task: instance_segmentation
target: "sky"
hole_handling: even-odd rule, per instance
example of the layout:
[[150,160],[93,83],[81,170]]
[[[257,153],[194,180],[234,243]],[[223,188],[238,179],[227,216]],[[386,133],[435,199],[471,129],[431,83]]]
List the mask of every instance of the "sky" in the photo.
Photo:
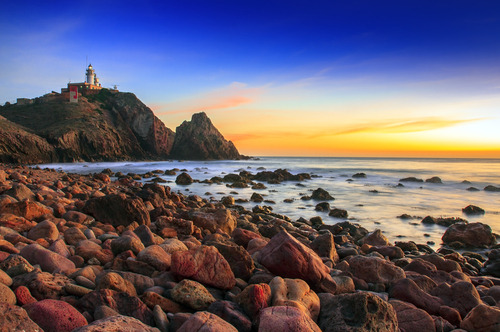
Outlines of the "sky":
[[204,111],[223,135],[234,142],[240,153],[253,156],[418,157],[500,158],[500,1],[427,0],[385,1],[362,0],[296,1],[255,0],[193,1],[26,1],[0,2],[0,105],[20,97],[33,98],[65,87],[67,82],[83,82],[87,62],[92,64],[103,86],[135,93],[168,127],[174,129],[194,113]]

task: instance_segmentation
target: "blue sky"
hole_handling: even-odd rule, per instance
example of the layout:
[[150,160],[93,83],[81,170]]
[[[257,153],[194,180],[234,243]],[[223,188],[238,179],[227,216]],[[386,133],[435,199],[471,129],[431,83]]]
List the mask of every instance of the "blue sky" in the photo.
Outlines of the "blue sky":
[[219,129],[247,154],[302,155],[404,155],[405,149],[411,155],[436,155],[444,151],[477,155],[494,156],[500,149],[499,121],[500,92],[500,3],[493,1],[189,1],[157,1],[3,2],[0,13],[0,72],[0,103],[13,102],[18,97],[35,97],[62,87],[69,81],[83,81],[86,56],[93,65],[103,85],[109,87],[117,84],[120,90],[133,92],[150,107],[172,129],[198,111],[205,110]]

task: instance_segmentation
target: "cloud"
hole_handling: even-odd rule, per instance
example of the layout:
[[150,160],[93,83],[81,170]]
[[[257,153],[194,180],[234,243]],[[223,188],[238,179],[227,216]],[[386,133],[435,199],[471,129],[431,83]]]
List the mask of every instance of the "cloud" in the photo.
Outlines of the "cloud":
[[390,121],[386,122],[381,122],[364,125],[355,126],[350,128],[338,131],[324,132],[313,136],[315,137],[344,135],[366,133],[375,133],[392,134],[409,133],[427,131],[449,127],[461,124],[485,120],[487,118],[461,119],[443,119],[435,117],[427,118],[415,120]]

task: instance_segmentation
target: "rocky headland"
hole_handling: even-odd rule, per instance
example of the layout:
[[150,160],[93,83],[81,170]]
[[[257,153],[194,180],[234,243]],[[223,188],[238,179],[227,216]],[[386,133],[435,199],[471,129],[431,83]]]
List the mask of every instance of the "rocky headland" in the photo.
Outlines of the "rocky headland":
[[175,133],[170,129],[145,105],[133,94],[102,89],[97,93],[87,92],[80,96],[78,103],[70,103],[65,95],[55,93],[34,99],[32,103],[0,106],[0,162],[26,164],[85,161],[162,160],[177,158],[190,160],[238,159],[242,157],[231,141],[227,141],[215,127],[205,113],[194,114],[190,122],[186,121],[178,127]]
[[[97,174],[81,175],[18,166],[11,168],[0,165],[0,284],[0,330],[54,331],[414,331],[500,331],[500,249],[488,225],[427,218],[427,222],[449,223],[445,243],[461,243],[466,249],[459,252],[446,246],[436,251],[426,245],[410,241],[390,243],[380,230],[369,231],[357,224],[347,221],[332,225],[323,224],[321,218],[293,220],[257,204],[251,211],[239,206],[230,195],[220,201],[209,201],[198,196],[172,192],[170,188],[153,182],[140,183],[129,176],[119,176],[109,169]],[[260,181],[283,181],[287,178],[305,178],[307,174],[294,175],[280,170],[262,172],[247,182],[248,174],[227,174],[227,181],[259,187]],[[328,199],[327,193],[318,190],[311,199]]]

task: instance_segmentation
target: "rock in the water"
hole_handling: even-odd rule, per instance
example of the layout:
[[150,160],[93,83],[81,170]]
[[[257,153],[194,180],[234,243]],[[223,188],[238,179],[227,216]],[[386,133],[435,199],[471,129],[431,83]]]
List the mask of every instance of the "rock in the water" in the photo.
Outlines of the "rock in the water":
[[330,210],[329,215],[330,216],[335,218],[344,219],[348,217],[348,213],[347,210],[338,208],[334,208]]
[[500,310],[498,307],[494,307],[483,304],[479,304],[479,305],[472,309],[463,320],[460,325],[461,328],[467,331],[488,332],[495,332],[500,331]]
[[230,289],[235,286],[236,281],[229,264],[214,246],[206,246],[202,245],[197,248],[186,251],[178,251],[173,253],[171,264],[171,272],[182,278],[189,278],[197,281],[205,285],[211,286],[223,289]]
[[31,320],[26,311],[22,308],[18,306],[6,303],[0,302],[0,312],[2,313],[0,316],[0,331],[18,331],[43,332],[42,328],[37,325],[33,320]]
[[189,185],[193,183],[193,179],[192,178],[188,173],[184,172],[177,176],[177,177],[175,181],[177,185]]
[[171,298],[175,301],[195,310],[206,310],[215,300],[215,299],[202,284],[192,280],[184,279],[173,288],[171,292]]
[[193,315],[186,321],[181,326],[176,332],[191,332],[195,331],[206,332],[237,332],[238,330],[233,326],[218,316],[214,314],[204,311],[199,311]]
[[490,226],[482,223],[473,223],[467,224],[459,223],[451,226],[447,229],[442,238],[443,242],[447,244],[457,241],[461,242],[467,246],[474,247],[488,247],[495,244],[496,240],[495,236],[493,234]]
[[238,159],[242,157],[239,153],[234,145],[231,141],[227,141],[213,125],[205,112],[193,114],[190,122],[186,121],[176,128],[175,140],[172,148],[170,157],[177,159],[204,160]]
[[405,177],[407,178],[403,178],[398,181],[401,182],[413,182],[417,183],[424,182],[423,180],[415,177]]
[[77,328],[87,325],[87,321],[81,313],[68,303],[63,301],[48,299],[28,304],[22,307],[27,311],[30,318],[42,328],[46,332],[70,332]]
[[102,197],[92,198],[88,200],[83,208],[83,212],[96,218],[98,221],[110,223],[114,226],[122,225],[127,226],[135,221],[140,225],[150,225],[150,219],[149,212],[143,202],[140,198],[132,198],[128,197],[124,194],[111,194]]
[[318,320],[319,326],[323,332],[342,332],[346,331],[351,332],[358,332],[381,331],[394,332],[398,331],[398,323],[396,313],[392,306],[375,295],[367,292],[361,292],[357,293],[336,295],[322,293],[318,295],[321,303],[320,315]]
[[330,195],[327,191],[321,188],[318,188],[312,192],[311,198],[315,200],[321,200],[323,201],[334,200],[334,197]]
[[276,275],[287,278],[297,278],[305,281],[315,290],[319,292],[328,292],[335,293],[336,285],[329,273],[329,269],[323,262],[319,256],[311,249],[307,247],[292,236],[287,231],[283,230],[272,238],[266,246],[260,250],[260,263],[270,271]]
[[425,182],[430,183],[438,184],[442,184],[442,182],[441,178],[440,178],[436,176],[429,178],[425,180]]
[[258,318],[258,332],[274,332],[278,331],[289,332],[298,332],[302,331],[321,332],[321,330],[315,322],[310,318],[308,314],[298,308],[291,306],[274,306],[262,310]]
[[485,210],[477,206],[473,205],[468,205],[468,206],[462,209],[462,212],[467,215],[480,215],[485,214]]
[[97,320],[86,326],[84,326],[74,330],[73,332],[100,332],[104,331],[115,332],[129,331],[154,332],[160,332],[160,330],[145,324],[139,320],[135,318],[124,315],[116,315],[113,316]]

